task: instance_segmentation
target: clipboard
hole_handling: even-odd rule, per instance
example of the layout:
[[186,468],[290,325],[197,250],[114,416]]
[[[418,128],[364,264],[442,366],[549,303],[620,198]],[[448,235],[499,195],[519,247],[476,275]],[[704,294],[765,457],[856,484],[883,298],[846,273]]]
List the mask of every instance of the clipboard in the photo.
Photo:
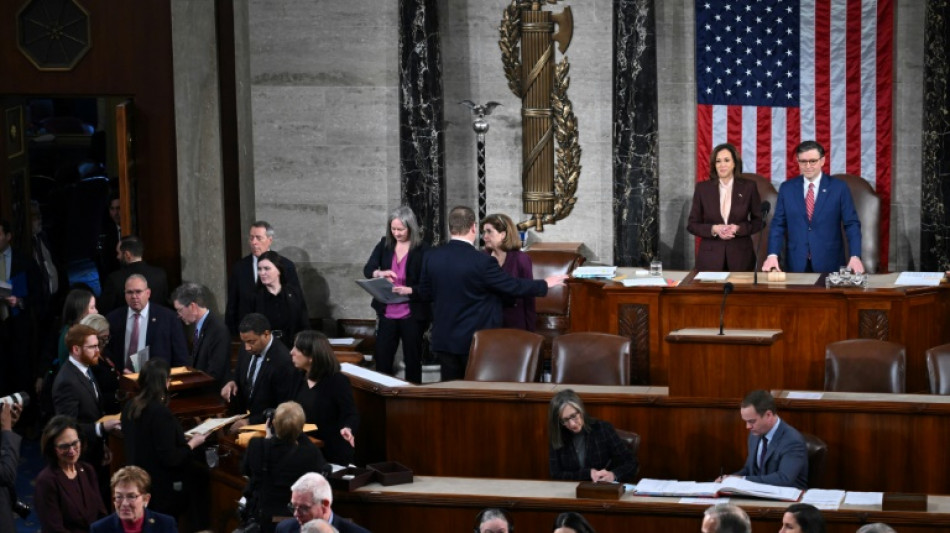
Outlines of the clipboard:
[[378,301],[387,304],[403,303],[409,301],[408,296],[399,295],[392,292],[394,286],[390,281],[385,278],[373,278],[369,279],[361,279],[355,280],[357,284]]

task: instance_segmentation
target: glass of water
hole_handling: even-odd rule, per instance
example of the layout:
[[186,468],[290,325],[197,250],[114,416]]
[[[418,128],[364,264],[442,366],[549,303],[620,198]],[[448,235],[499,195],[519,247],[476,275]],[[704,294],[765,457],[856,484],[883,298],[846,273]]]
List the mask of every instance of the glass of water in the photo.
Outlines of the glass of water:
[[663,273],[663,269],[661,260],[657,259],[653,259],[650,264],[650,275],[654,277],[661,277]]

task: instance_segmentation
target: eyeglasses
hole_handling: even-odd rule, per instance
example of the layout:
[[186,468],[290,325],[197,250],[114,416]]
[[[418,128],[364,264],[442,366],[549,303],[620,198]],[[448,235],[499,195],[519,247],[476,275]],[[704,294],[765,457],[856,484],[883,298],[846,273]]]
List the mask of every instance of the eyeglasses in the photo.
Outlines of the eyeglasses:
[[82,442],[80,440],[76,440],[69,443],[57,444],[55,447],[58,451],[63,452],[67,452],[72,449],[78,448]]
[[142,494],[114,494],[114,501],[117,503],[121,503],[124,501],[133,502],[139,498]]
[[577,411],[569,416],[561,419],[560,421],[562,425],[566,426],[575,421],[579,421],[582,416],[581,412]]
[[94,344],[96,345],[84,345],[83,348],[89,350],[95,351],[99,351],[100,349],[100,345],[98,344]]
[[808,160],[798,159],[798,162],[800,166],[812,166],[821,162],[822,158],[818,158],[820,159],[810,159]]
[[316,503],[312,503],[307,505],[295,505],[292,502],[287,505],[287,510],[295,514],[300,513],[302,514],[310,511],[315,504]]
[[109,344],[110,338],[109,336],[101,336],[97,339],[99,339],[99,345],[100,349],[105,347]]

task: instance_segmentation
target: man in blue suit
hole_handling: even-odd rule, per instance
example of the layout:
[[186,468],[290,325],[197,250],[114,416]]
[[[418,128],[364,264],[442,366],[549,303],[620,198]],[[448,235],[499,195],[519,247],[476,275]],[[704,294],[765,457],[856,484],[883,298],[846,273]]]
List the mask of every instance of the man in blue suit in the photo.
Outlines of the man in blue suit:
[[126,373],[134,371],[130,366],[130,356],[148,347],[150,358],[164,358],[174,367],[188,364],[188,350],[182,327],[175,312],[165,307],[150,304],[150,291],[146,278],[140,274],[133,274],[125,281],[125,298],[127,305],[114,310],[106,316],[110,325],[111,341],[107,347],[109,356],[119,370],[123,369]]
[[740,414],[750,432],[748,440],[748,456],[744,467],[734,474],[753,482],[779,486],[795,487],[802,490],[807,489],[808,460],[806,446],[802,435],[796,430],[778,417],[774,399],[767,390],[755,390],[746,395],[740,405]]
[[821,171],[825,158],[825,149],[816,141],[804,141],[796,149],[797,158],[802,174],[782,184],[779,191],[776,208],[769,237],[769,254],[762,266],[763,271],[779,270],[778,255],[787,237],[788,252],[785,265],[791,272],[835,272],[845,261],[841,229],[843,224],[851,256],[846,265],[856,272],[865,272],[860,258],[861,246],[861,226],[847,184]]
[[[440,360],[442,380],[463,379],[468,359],[468,353],[474,333],[479,330],[502,327],[502,298],[506,296],[544,296],[549,288],[562,284],[567,276],[557,275],[541,280],[515,279],[504,272],[494,258],[477,250],[474,245],[478,233],[475,214],[469,207],[458,206],[451,210],[448,221],[451,240],[427,253],[423,263],[420,288],[422,299],[433,302],[433,321],[430,347]],[[396,287],[393,291],[402,294],[412,288]]]

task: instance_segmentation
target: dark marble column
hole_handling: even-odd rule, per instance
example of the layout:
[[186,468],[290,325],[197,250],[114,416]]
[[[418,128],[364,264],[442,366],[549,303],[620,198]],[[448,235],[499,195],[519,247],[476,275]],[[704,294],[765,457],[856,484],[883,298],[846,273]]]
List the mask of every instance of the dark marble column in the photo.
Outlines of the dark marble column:
[[950,4],[943,0],[928,0],[925,31],[923,129],[921,205],[921,269],[925,271],[938,271],[950,269],[950,206],[947,201],[950,197],[950,38]]
[[427,243],[440,242],[445,231],[444,133],[443,116],[444,107],[439,22],[437,0],[399,0],[400,28],[399,48],[400,90],[399,94],[400,116],[401,199],[415,212]]
[[615,237],[614,263],[619,266],[646,266],[659,251],[659,214],[657,72],[654,0],[613,0],[614,19],[613,104],[613,203]]

